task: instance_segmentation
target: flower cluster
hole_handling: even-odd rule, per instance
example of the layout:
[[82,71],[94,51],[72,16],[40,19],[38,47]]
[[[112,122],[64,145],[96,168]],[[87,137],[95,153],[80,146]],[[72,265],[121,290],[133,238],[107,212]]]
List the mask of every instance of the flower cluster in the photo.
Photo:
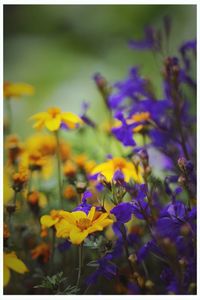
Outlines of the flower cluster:
[[[100,74],[96,73],[93,78],[107,112],[104,124],[97,124],[89,114],[89,103],[83,103],[82,112],[79,116],[71,112],[65,112],[57,107],[48,108],[45,112],[38,112],[28,119],[35,121],[33,128],[39,132],[21,140],[12,127],[12,98],[20,98],[33,95],[34,89],[30,84],[5,82],[4,87],[4,96],[8,104],[7,117],[9,121],[5,130],[4,205],[4,284],[5,294],[33,294],[37,288],[39,294],[66,294],[70,291],[80,294],[146,294],[168,294],[187,295],[196,293],[196,138],[195,117],[191,112],[191,104],[195,96],[196,84],[192,62],[196,53],[196,40],[190,40],[180,45],[178,56],[163,56],[162,72],[162,96],[158,97],[152,81],[146,76],[142,76],[142,69],[137,66],[131,67],[126,78],[111,84]],[[151,27],[146,28],[144,40],[132,39],[129,44],[131,50],[151,51],[156,55],[163,55],[162,49],[170,34],[170,21],[167,17],[164,21],[164,34]],[[87,144],[88,134],[92,138],[94,150]],[[13,271],[23,275],[23,283],[18,277]],[[60,289],[61,284],[66,284],[65,289]],[[63,273],[66,278],[60,278]],[[110,284],[105,284],[108,279]]]

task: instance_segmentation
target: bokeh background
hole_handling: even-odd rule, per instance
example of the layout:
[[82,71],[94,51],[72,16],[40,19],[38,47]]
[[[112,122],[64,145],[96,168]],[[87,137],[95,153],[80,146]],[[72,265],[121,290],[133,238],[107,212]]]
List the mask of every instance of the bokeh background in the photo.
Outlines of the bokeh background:
[[186,40],[196,38],[196,7],[192,5],[93,5],[4,5],[4,79],[16,82],[26,82],[32,84],[36,91],[33,97],[25,97],[21,100],[11,103],[14,114],[13,127],[23,139],[33,132],[32,125],[26,121],[29,116],[37,112],[46,110],[50,106],[58,106],[66,111],[81,112],[81,102],[85,100],[91,102],[91,114],[99,121],[103,120],[104,110],[103,104],[92,79],[93,73],[100,72],[112,83],[125,77],[131,66],[136,65],[141,65],[143,75],[152,79],[157,93],[161,94],[160,57],[156,58],[150,53],[135,51],[128,48],[127,41],[131,38],[142,38],[144,26],[150,24],[160,28],[163,16],[167,15],[171,17],[173,26],[168,54],[176,54],[180,44]]

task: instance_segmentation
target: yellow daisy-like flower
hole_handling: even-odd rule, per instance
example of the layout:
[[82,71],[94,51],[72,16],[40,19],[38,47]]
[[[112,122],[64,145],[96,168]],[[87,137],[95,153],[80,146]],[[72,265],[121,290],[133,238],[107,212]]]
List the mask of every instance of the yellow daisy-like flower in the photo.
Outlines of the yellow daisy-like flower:
[[83,241],[88,235],[97,231],[102,231],[104,228],[113,223],[113,219],[112,221],[109,217],[108,219],[108,213],[103,213],[96,211],[96,207],[92,206],[92,207],[87,215],[84,211],[79,211],[71,212],[61,211],[60,213],[63,217],[63,219],[55,225],[56,229],[56,236],[58,237],[65,238],[69,238],[72,244],[80,245]]
[[4,286],[5,286],[9,283],[10,279],[10,270],[12,270],[18,273],[22,274],[29,271],[24,263],[16,256],[15,252],[11,252],[9,253],[4,253],[4,276],[3,280],[4,282]]
[[119,157],[114,157],[116,158],[110,159],[108,161],[98,165],[94,168],[91,174],[94,175],[99,173],[105,176],[106,180],[109,182],[111,181],[114,175],[117,170],[121,171],[124,176],[124,181],[129,182],[132,178],[135,182],[139,183],[143,183],[143,179],[142,175],[143,171],[142,167],[139,165],[136,167],[133,163],[128,161],[123,158]]
[[22,96],[26,96],[33,95],[34,93],[34,87],[28,84],[24,83],[19,83],[5,82],[4,85],[4,97],[8,99],[9,98],[18,98]]
[[60,221],[61,218],[63,218],[60,214],[60,210],[51,210],[50,215],[45,215],[41,217],[40,221],[43,227],[45,227],[49,228],[53,226]]
[[39,130],[40,130],[45,127],[46,128],[50,131],[56,131],[60,128],[61,124],[62,123],[66,125],[69,129],[73,129],[77,127],[79,125],[83,123],[82,119],[76,115],[70,112],[62,112],[59,108],[55,107],[51,107],[53,108],[49,108],[47,112],[41,112],[34,115],[29,119],[36,120],[36,122],[33,127]]

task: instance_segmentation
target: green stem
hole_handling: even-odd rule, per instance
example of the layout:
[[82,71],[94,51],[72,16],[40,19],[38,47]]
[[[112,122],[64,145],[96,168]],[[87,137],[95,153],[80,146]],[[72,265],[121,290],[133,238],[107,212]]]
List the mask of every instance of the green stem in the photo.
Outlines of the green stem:
[[132,275],[134,271],[130,260],[129,259],[130,253],[129,255],[128,244],[126,234],[126,230],[124,225],[122,224],[121,228],[120,232],[121,230],[123,240],[124,242],[124,246],[126,258],[131,272]]
[[17,192],[15,190],[13,200],[13,204],[16,205],[17,196]]
[[55,234],[55,230],[53,226],[52,231],[52,257],[51,261],[52,265],[54,265],[54,261],[55,247],[55,236],[56,238]]
[[83,244],[81,244],[78,249],[78,255],[79,259],[78,257],[79,262],[78,269],[78,274],[77,279],[76,286],[79,287],[81,274],[82,266],[82,256]]
[[55,131],[55,134],[57,146],[56,151],[57,159],[57,163],[58,179],[58,183],[59,193],[60,203],[63,210],[64,207],[63,203],[62,190],[62,183],[61,172],[61,168],[60,151],[60,147],[59,136],[59,132],[57,131]]
[[11,134],[12,130],[12,112],[11,105],[11,101],[8,97],[8,99],[6,99],[7,112],[8,120],[8,134]]

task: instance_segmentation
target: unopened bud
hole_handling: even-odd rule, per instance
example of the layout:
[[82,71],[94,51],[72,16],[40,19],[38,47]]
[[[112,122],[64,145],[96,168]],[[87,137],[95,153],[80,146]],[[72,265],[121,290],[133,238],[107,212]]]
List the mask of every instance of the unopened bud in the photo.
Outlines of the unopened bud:
[[180,258],[182,259],[178,259],[180,260],[178,261],[180,265],[180,266],[185,267],[187,264],[187,260],[184,258]]
[[186,223],[182,225],[180,229],[180,233],[185,236],[187,236],[190,232],[190,225],[187,223]]
[[186,180],[185,176],[181,175],[180,175],[178,179],[178,183],[183,186],[186,184]]
[[84,193],[87,187],[87,183],[85,182],[77,182],[76,185],[76,189],[79,194],[80,194]]
[[6,209],[9,214],[11,214],[15,212],[16,210],[16,204],[10,203],[8,205],[7,203]]
[[133,263],[135,263],[137,260],[137,256],[134,252],[133,254],[129,255],[128,259]]
[[154,287],[154,283],[150,280],[147,280],[145,283],[145,287],[148,289],[152,289]]

